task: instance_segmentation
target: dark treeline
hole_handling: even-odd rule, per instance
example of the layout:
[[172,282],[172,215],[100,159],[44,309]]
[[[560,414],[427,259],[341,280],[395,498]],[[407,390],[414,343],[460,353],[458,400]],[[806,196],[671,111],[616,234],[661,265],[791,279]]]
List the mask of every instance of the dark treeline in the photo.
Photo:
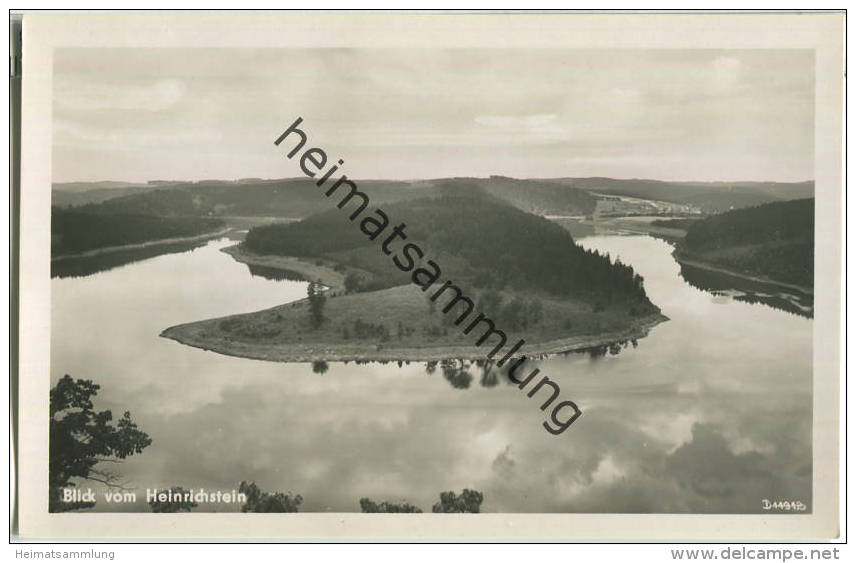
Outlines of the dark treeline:
[[814,198],[771,203],[763,205],[731,211],[697,221],[691,225],[686,236],[686,243],[691,250],[708,250],[732,246],[798,239],[813,241],[814,231]]
[[805,199],[771,203],[759,206],[731,211],[695,222],[687,231],[682,250],[728,268],[785,282],[813,287],[814,241],[814,198]]
[[[207,182],[178,184],[161,189],[126,195],[76,207],[73,209],[90,213],[109,214],[127,213],[166,216],[265,216],[295,218],[304,217],[326,209],[329,204],[318,196],[318,189],[310,179],[284,179],[280,180],[263,180],[247,183]],[[392,181],[379,181],[366,183],[379,194],[378,200],[389,201],[421,197],[421,190],[410,188],[408,183]]]
[[373,245],[370,241],[349,223],[339,210],[333,209],[309,217],[297,223],[281,223],[250,228],[242,245],[250,251],[261,254],[274,254],[307,257],[318,257],[330,252],[343,251]]
[[[588,251],[577,245],[565,229],[541,217],[524,212],[490,196],[473,191],[465,195],[448,195],[383,206],[390,219],[390,225],[406,224],[407,241],[416,243],[425,250],[426,257],[434,260],[442,267],[444,277],[480,288],[540,290],[556,295],[606,301],[639,302],[642,307],[649,305],[641,278],[631,267],[594,251]],[[389,285],[406,284],[409,278],[401,274],[380,248],[385,234],[372,241],[359,230],[359,221],[349,222],[346,214],[336,208],[296,223],[268,225],[251,229],[244,242],[245,248],[255,253],[331,258],[372,272],[379,276],[392,276]],[[399,240],[390,247],[395,255],[404,244]]]
[[51,261],[51,277],[65,278],[87,276],[98,272],[110,270],[127,264],[166,254],[183,253],[202,246],[207,242],[200,240],[173,242],[119,250],[87,256],[75,256],[55,259]]
[[638,179],[595,178],[574,178],[550,180],[580,189],[598,193],[657,200],[696,206],[706,213],[720,213],[728,210],[758,205],[769,202],[810,197],[814,195],[814,181],[788,183],[780,182],[672,182]]
[[134,244],[166,238],[194,236],[216,231],[224,225],[221,219],[197,217],[164,217],[130,214],[96,214],[65,210],[52,207],[51,226],[52,240],[51,247],[52,255],[57,256],[107,247]]
[[265,279],[277,281],[307,281],[305,276],[297,272],[282,268],[251,264],[247,264],[251,276],[257,277],[261,277]]

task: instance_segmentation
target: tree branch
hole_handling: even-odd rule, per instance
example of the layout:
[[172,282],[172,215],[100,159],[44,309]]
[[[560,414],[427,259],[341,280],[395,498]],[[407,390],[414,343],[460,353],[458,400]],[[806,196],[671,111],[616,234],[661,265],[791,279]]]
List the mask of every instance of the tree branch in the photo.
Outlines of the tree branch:
[[129,481],[119,482],[121,475],[111,471],[92,468],[89,472],[89,474],[86,479],[101,483],[108,486],[108,487],[115,488],[122,490],[127,490],[134,487],[126,487]]
[[137,487],[130,487],[126,486],[130,482],[118,483],[107,478],[103,478],[97,477],[91,475],[83,479],[101,483],[112,489],[129,490],[133,490]]

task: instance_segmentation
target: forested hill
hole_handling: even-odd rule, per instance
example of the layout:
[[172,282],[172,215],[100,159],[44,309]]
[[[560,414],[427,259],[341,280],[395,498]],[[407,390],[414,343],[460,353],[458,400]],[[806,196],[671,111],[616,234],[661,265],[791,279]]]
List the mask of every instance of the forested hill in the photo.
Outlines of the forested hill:
[[[301,218],[326,209],[328,203],[324,200],[323,193],[310,178],[286,180],[250,182],[246,183],[202,182],[191,184],[181,184],[161,189],[128,195],[73,208],[82,212],[107,214],[126,213],[167,216],[265,216],[291,218]],[[362,188],[378,193],[381,200],[390,201],[418,197],[419,191],[402,182],[369,182]]]
[[107,247],[135,244],[160,239],[195,236],[217,231],[224,226],[221,219],[194,217],[171,218],[129,214],[90,214],[56,208],[52,208],[51,223],[51,252],[54,257]]
[[813,283],[814,243],[814,198],[767,204],[728,212],[694,222],[688,231],[681,250],[687,255],[731,269],[780,281],[811,287]]
[[[672,182],[638,179],[588,178],[518,179],[500,176],[485,178],[452,178],[410,181],[356,179],[357,183],[377,202],[391,202],[437,196],[449,188],[463,194],[475,188],[504,200],[525,211],[543,215],[589,215],[594,212],[597,197],[591,194],[607,194],[691,205],[706,213],[714,213],[776,201],[813,197],[814,183],[810,181],[793,183],[761,182]],[[301,218],[323,211],[327,206],[312,178],[267,180],[252,178],[235,181],[210,180],[195,182],[154,181],[147,184],[104,182],[53,184],[53,205],[60,207],[87,207],[86,212],[107,213],[137,213],[168,216],[263,216]]]
[[814,197],[814,181],[796,182],[673,182],[639,179],[617,179],[593,177],[591,178],[569,178],[549,180],[565,186],[596,193],[625,196],[670,202],[695,206],[705,213],[720,213],[725,211],[759,205],[770,202]]
[[[89,213],[124,213],[166,216],[253,216],[302,218],[325,210],[329,205],[313,179],[299,178],[295,179],[230,182],[212,181],[169,185],[165,187],[125,187],[105,188],[97,183],[91,191],[81,191],[81,186],[74,184],[75,191],[54,189],[54,204],[63,207],[74,205],[74,209]],[[369,194],[373,201],[387,203],[453,193],[464,195],[474,190],[494,195],[526,211],[547,214],[589,215],[594,211],[596,200],[590,193],[554,183],[537,180],[522,180],[500,177],[489,178],[455,178],[412,182],[377,180],[357,180],[360,189]],[[116,190],[118,197],[109,197],[110,190]]]
[[504,200],[525,211],[541,215],[590,215],[594,212],[597,200],[587,191],[581,189],[569,188],[553,182],[538,180],[522,180],[499,176],[492,176],[488,179],[478,181],[476,185],[480,186],[485,192]]
[[[647,299],[641,278],[630,267],[578,246],[565,229],[546,219],[520,210],[489,195],[478,195],[475,191],[465,195],[448,195],[380,206],[390,217],[389,233],[394,225],[405,222],[408,242],[414,242],[424,249],[426,259],[431,258],[442,267],[444,277],[476,287],[490,287],[542,291],[555,295],[570,296],[588,301],[638,303],[640,312],[656,311]],[[244,248],[254,253],[327,258],[372,272],[385,280],[384,286],[407,283],[410,276],[402,276],[389,256],[384,255],[380,246],[386,234],[373,241],[360,231],[358,221],[350,222],[343,211],[334,209],[296,223],[271,225],[253,228],[244,241]],[[399,240],[392,248],[399,253],[404,243]],[[370,206],[360,219],[369,214]]]

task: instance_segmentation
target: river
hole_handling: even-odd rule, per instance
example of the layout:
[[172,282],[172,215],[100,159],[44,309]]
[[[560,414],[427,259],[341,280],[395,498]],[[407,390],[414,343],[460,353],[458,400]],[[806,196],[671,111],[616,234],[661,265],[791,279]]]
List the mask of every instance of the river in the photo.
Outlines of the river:
[[[575,400],[584,414],[560,437],[542,428],[544,416],[535,403],[511,385],[495,384],[474,366],[453,386],[440,369],[428,374],[425,364],[330,364],[326,372],[316,374],[309,364],[283,364],[229,357],[189,347],[157,336],[165,327],[206,318],[257,310],[304,297],[306,283],[255,276],[219,249],[234,242],[223,238],[188,251],[158,256],[85,276],[52,279],[51,383],[66,373],[101,384],[95,407],[112,410],[115,418],[128,409],[153,444],[118,467],[124,479],[137,488],[138,502],[119,505],[98,501],[95,510],[146,511],[145,488],[235,489],[241,481],[254,481],[265,491],[293,492],[304,496],[302,511],[358,512],[360,498],[412,503],[429,512],[442,491],[469,488],[484,492],[483,512],[678,513],[762,513],[762,501],[801,501],[811,510],[812,320],[783,310],[703,291],[686,282],[667,242],[644,236],[590,236],[579,243],[620,258],[643,276],[649,297],[671,320],[654,328],[646,338],[605,355],[573,354],[540,361],[541,372],[560,382],[563,397]],[[212,503],[198,510],[228,510]]]

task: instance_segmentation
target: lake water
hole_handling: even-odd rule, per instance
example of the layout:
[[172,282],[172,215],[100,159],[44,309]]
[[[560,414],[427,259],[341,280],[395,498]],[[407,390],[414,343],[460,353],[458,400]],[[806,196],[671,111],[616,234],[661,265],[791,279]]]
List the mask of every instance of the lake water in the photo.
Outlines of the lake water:
[[[282,364],[229,357],[188,347],[157,336],[167,326],[223,315],[253,311],[305,297],[305,283],[257,276],[218,249],[235,242],[221,239],[187,252],[159,256],[83,277],[52,279],[52,383],[66,373],[101,384],[95,407],[120,415],[128,409],[153,444],[118,467],[124,478],[138,488],[138,503],[112,506],[99,498],[96,510],[146,510],[145,488],[235,489],[242,480],[254,481],[265,491],[290,491],[304,496],[303,511],[359,511],[359,498],[410,502],[429,512],[441,491],[471,488],[484,492],[483,512],[761,513],[763,499],[801,501],[811,510],[811,458],[812,320],[783,310],[703,291],[685,282],[666,242],[646,236],[606,236],[581,239],[581,244],[619,257],[643,275],[650,299],[672,320],[655,327],[647,337],[613,355],[574,354],[540,361],[540,371],[561,384],[562,398],[574,400],[584,413],[565,433],[554,437],[543,428],[544,416],[535,401],[508,384],[491,385],[475,366],[453,386],[440,369],[429,375],[424,364],[331,364],[324,374],[314,373],[309,364]],[[221,505],[204,505],[199,510],[227,510]]]

